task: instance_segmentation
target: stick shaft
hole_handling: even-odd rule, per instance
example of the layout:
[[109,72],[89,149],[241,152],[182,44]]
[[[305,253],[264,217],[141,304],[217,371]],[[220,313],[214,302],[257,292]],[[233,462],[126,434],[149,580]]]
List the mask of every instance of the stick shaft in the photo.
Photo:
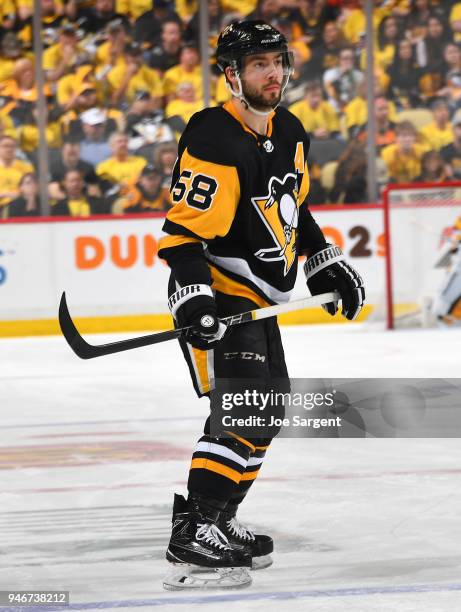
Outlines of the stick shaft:
[[[90,359],[101,356],[112,354],[159,343],[180,337],[184,337],[191,328],[187,327],[155,333],[130,339],[122,340],[100,345],[90,345],[79,333],[71,317],[67,306],[65,293],[63,293],[61,299],[59,310],[59,320],[62,332],[67,342],[77,356],[83,359]],[[254,310],[220,319],[229,326],[237,325],[274,316],[288,312],[317,306],[339,300],[341,296],[336,292],[329,292],[298,300]]]

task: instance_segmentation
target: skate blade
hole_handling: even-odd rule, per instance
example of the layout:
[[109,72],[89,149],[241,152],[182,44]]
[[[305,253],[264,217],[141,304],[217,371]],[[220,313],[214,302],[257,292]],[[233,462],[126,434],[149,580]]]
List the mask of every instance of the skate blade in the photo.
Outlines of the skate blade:
[[173,568],[168,573],[163,582],[163,588],[167,590],[206,589],[234,589],[245,588],[251,585],[252,580],[246,568],[208,568],[185,564],[178,564],[172,563]]
[[269,555],[263,555],[265,556],[256,557],[252,557],[252,565],[251,570],[254,571],[264,569],[272,565],[273,564],[273,560],[271,556]]

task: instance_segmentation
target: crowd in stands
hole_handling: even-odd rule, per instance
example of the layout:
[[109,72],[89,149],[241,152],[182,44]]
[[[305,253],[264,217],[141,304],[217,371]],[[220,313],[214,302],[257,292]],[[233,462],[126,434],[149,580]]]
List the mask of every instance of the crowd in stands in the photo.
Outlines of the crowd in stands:
[[[169,185],[177,151],[178,140],[191,115],[204,107],[202,70],[199,49],[200,30],[197,0],[36,0],[41,3],[44,85],[47,117],[46,130],[49,172],[49,201],[52,215],[77,216],[165,211],[170,207]],[[366,167],[367,163],[366,24],[364,0],[208,0],[209,22],[209,58],[212,105],[224,104],[231,97],[213,56],[219,31],[234,20],[260,18],[284,32],[294,56],[294,70],[282,103],[298,117],[311,138],[310,167],[312,188],[308,199],[314,204],[367,202]],[[376,152],[379,186],[394,182],[461,180],[461,2],[453,0],[373,0],[373,22]],[[0,218],[42,214],[37,177],[39,145],[32,20],[34,0],[1,0],[0,5]]]

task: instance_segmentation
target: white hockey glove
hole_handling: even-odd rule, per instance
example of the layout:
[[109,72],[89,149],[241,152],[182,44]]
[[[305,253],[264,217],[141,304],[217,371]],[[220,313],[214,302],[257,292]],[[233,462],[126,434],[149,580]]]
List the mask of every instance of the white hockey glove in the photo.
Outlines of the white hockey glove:
[[225,335],[227,328],[225,324],[219,321],[217,314],[217,306],[210,286],[205,284],[193,284],[181,288],[170,296],[168,302],[169,308],[173,316],[179,327],[192,326],[192,330],[187,334],[186,339],[193,347],[203,350],[207,350],[213,348]]
[[[336,290],[340,294],[342,302],[342,315],[350,320],[354,320],[362,308],[365,298],[365,291],[362,278],[345,260],[341,249],[337,246],[327,244],[327,247],[312,255],[304,265],[307,286],[312,295]],[[338,309],[337,302],[321,305],[331,315],[335,315]]]

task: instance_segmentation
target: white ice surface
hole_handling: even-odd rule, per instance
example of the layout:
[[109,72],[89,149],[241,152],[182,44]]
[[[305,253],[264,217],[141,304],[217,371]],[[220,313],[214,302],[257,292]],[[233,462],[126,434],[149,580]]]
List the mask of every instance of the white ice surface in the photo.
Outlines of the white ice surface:
[[[196,400],[178,345],[174,342],[85,362],[76,359],[61,337],[0,340],[0,456],[0,590],[69,590],[73,610],[161,610],[250,611],[366,612],[383,611],[461,611],[461,445],[459,439],[276,439],[259,476],[241,510],[241,518],[274,536],[276,550],[273,567],[253,574],[253,586],[237,592],[173,593],[164,591],[161,584],[166,567],[163,557],[169,535],[171,504],[174,491],[184,493],[191,452],[208,411],[207,400]],[[292,377],[461,377],[461,329],[383,333],[351,326],[283,327],[286,357]],[[93,336],[88,339],[96,343],[112,340],[114,336]]]

